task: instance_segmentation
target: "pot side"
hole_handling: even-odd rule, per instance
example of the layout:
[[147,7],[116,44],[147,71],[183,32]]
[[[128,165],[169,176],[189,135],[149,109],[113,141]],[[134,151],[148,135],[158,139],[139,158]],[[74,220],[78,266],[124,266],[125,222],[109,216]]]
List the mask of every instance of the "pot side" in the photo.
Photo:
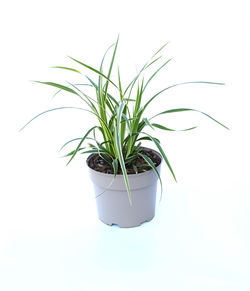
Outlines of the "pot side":
[[[155,215],[155,208],[158,176],[152,169],[143,173],[135,174],[129,174],[128,176],[131,193],[132,206],[130,205],[127,191],[123,176],[124,175],[117,175],[102,173],[94,170],[88,166],[90,178],[93,182],[98,214],[99,219],[106,224],[110,225],[115,224],[121,227],[133,227],[141,225],[144,222],[152,220]],[[152,151],[161,158],[161,162],[157,167],[158,172],[160,173],[162,158],[159,153],[151,149],[143,148],[145,150],[150,150]],[[87,158],[87,165],[93,154]]]

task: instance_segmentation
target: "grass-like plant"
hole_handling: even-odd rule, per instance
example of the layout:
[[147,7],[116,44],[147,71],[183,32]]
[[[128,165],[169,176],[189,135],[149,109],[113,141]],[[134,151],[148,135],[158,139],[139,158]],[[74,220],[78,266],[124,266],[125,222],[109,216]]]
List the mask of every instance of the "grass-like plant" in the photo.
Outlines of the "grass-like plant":
[[[158,139],[145,131],[146,127],[155,128],[166,131],[175,131],[163,125],[154,122],[154,118],[160,115],[188,111],[196,111],[208,117],[220,125],[227,129],[227,127],[209,115],[198,110],[187,108],[181,108],[164,110],[153,116],[148,118],[144,116],[145,111],[159,95],[172,88],[181,85],[193,83],[199,83],[224,85],[221,83],[198,81],[178,83],[167,87],[161,90],[152,96],[144,103],[143,96],[147,87],[160,70],[161,70],[169,63],[171,58],[164,62],[147,79],[142,75],[150,67],[161,59],[160,53],[167,44],[161,47],[143,67],[139,71],[129,84],[124,89],[122,86],[119,67],[117,73],[117,82],[111,79],[111,74],[114,64],[119,38],[118,37],[116,42],[108,48],[103,57],[99,69],[94,68],[80,61],[70,57],[73,62],[95,73],[98,77],[97,82],[85,75],[89,83],[88,86],[92,87],[95,93],[95,97],[91,97],[81,89],[85,84],[75,84],[69,83],[66,85],[50,82],[46,82],[34,81],[36,82],[58,88],[58,92],[62,91],[66,91],[79,97],[87,107],[63,107],[53,108],[39,114],[30,120],[22,129],[39,116],[51,111],[70,108],[79,109],[89,113],[96,117],[97,124],[90,128],[83,137],[71,140],[64,144],[62,148],[74,141],[78,140],[79,142],[76,148],[66,155],[69,159],[68,164],[74,159],[77,153],[86,154],[95,153],[113,167],[114,176],[118,174],[118,167],[122,171],[130,203],[131,203],[131,194],[126,167],[132,166],[137,173],[139,171],[133,163],[139,156],[143,158],[146,164],[152,168],[159,178],[162,187],[161,178],[153,161],[146,155],[142,153],[141,142],[145,140],[150,141],[157,147],[173,177],[176,181],[176,177],[167,157]],[[113,48],[113,51],[108,70],[105,74],[103,68],[103,64],[108,51]],[[70,67],[56,66],[55,68],[72,71],[81,74],[79,70]],[[110,93],[110,85],[117,91],[118,98],[114,96]],[[102,140],[98,140],[95,135],[98,130]],[[83,145],[86,139],[93,141],[87,144],[87,147]],[[183,130],[191,130],[197,127],[191,127]]]

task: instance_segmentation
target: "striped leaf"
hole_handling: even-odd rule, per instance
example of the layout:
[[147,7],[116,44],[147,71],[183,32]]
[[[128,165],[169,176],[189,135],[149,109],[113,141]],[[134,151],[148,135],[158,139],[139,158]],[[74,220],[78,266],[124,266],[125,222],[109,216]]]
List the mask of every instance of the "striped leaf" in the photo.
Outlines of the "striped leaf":
[[177,109],[173,109],[164,111],[159,113],[155,115],[151,118],[149,119],[155,118],[155,117],[163,114],[174,113],[188,111],[193,111],[198,112],[206,116],[223,127],[229,130],[229,128],[223,124],[221,123],[220,122],[209,115],[201,111],[193,109],[187,108],[179,108]]
[[69,141],[64,144],[63,145],[60,149],[59,151],[60,151],[67,145],[72,142],[77,140],[81,140],[81,138],[76,138],[74,139],[73,139]]
[[34,117],[22,127],[19,131],[21,131],[34,120],[40,116],[49,112],[50,112],[63,109],[74,109],[83,110],[89,112],[91,112],[92,114],[92,112],[83,108],[77,107],[59,107],[57,108],[53,108],[45,111],[39,114]]
[[68,165],[70,163],[77,153],[85,139],[87,138],[91,131],[92,131],[97,127],[95,126],[93,127],[87,131],[87,132],[81,140],[76,149],[75,150],[74,154],[73,154],[67,164]]
[[166,91],[177,86],[189,84],[204,84],[221,85],[226,85],[223,83],[214,82],[200,81],[192,81],[188,82],[184,82],[175,84],[167,87],[163,89],[157,93],[147,101],[147,102],[144,106],[144,111],[147,107],[157,96]]
[[166,155],[161,146],[159,142],[154,138],[150,135],[144,132],[142,133],[145,134],[147,136],[153,141],[160,152],[169,169],[176,182],[177,182],[175,175],[169,162]]
[[122,113],[125,105],[126,104],[122,102],[119,107],[118,110],[117,123],[115,129],[115,147],[117,151],[118,157],[119,162],[121,167],[125,183],[128,194],[129,202],[131,206],[132,204],[131,193],[129,184],[128,177],[127,173],[124,159],[123,154],[121,140],[121,128],[120,130],[121,125],[121,121]]
[[39,83],[47,85],[58,88],[65,91],[69,92],[73,94],[80,95],[77,92],[70,88],[64,85],[58,84],[59,83],[47,82],[38,81],[34,81],[32,82]]
[[154,127],[164,130],[171,131],[187,131],[192,130],[196,128],[197,128],[197,126],[181,130],[177,130],[168,128],[162,125],[155,123],[150,124]]
[[79,73],[80,75],[81,73],[81,72],[73,68],[66,67],[60,66],[53,66],[50,68],[56,68],[61,69],[68,70]]
[[109,78],[99,71],[88,65],[84,63],[69,56],[69,58],[83,66],[94,72],[103,77],[107,80],[113,85],[117,88],[116,84],[112,82]]
[[163,190],[162,181],[159,173],[156,167],[151,159],[147,156],[141,153],[137,154],[142,157],[147,163],[154,171],[158,177],[160,182],[161,188],[161,194],[160,199],[161,201]]

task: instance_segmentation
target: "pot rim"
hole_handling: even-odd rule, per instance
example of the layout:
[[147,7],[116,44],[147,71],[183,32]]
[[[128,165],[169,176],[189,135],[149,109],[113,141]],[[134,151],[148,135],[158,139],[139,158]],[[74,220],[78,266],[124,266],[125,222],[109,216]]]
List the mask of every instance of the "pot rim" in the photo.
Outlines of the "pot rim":
[[[92,154],[90,154],[86,160],[87,167],[92,171],[97,174],[110,176],[114,176],[114,174],[100,172],[95,170],[90,167],[89,167],[88,163],[91,158],[92,157],[97,154],[94,153]],[[161,154],[157,151],[153,149],[146,147],[142,147],[140,148],[150,150],[152,151],[157,155],[159,156],[161,161],[160,160],[160,164],[155,168],[159,169],[160,165],[161,166],[163,158],[162,158]],[[134,174],[128,174],[129,178],[131,176],[138,176],[143,175],[153,170],[152,167],[151,169],[146,171],[142,173]],[[123,177],[123,174],[117,174],[116,177],[118,176],[119,177]]]

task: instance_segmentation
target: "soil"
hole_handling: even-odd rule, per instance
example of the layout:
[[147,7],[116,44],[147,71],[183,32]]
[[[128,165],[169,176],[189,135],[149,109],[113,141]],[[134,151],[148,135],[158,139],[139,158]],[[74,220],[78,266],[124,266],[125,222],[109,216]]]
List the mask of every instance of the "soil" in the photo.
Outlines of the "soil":
[[[90,158],[88,162],[88,166],[94,170],[100,172],[108,174],[114,174],[113,168],[112,165],[110,165],[103,159],[97,154],[93,154]],[[152,169],[146,162],[143,158],[139,156],[139,157],[134,160],[133,165],[137,167],[138,172],[137,173],[141,173]],[[153,151],[149,149],[143,148],[141,151],[141,153],[149,157],[154,163],[156,167],[161,163],[161,159],[159,155],[158,155]],[[136,174],[136,171],[134,169],[132,165],[129,167],[130,166],[126,166],[127,174]],[[120,165],[118,169],[118,174],[122,174],[122,169],[121,171]]]

